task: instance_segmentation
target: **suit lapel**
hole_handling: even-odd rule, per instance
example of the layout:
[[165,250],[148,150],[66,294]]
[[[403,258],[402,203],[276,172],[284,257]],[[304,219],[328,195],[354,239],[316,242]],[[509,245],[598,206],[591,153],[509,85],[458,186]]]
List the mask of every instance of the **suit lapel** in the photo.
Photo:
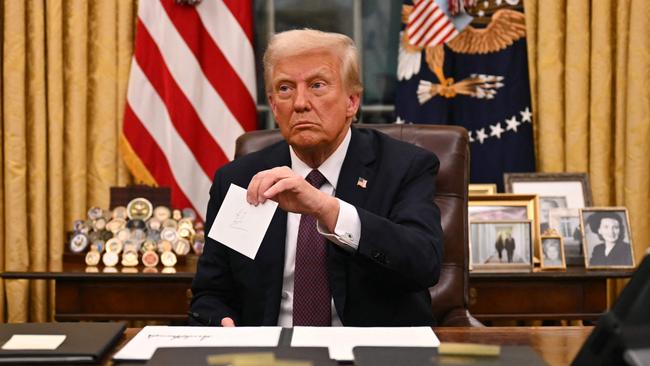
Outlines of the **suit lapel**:
[[[360,132],[355,128],[351,129],[352,134],[350,144],[340,172],[336,190],[336,197],[355,206],[363,207],[369,190],[374,182],[375,170],[371,168],[371,164],[375,159],[375,153],[373,149],[368,135]],[[361,180],[366,180],[364,188]]]
[[[370,164],[375,161],[375,155],[369,135],[359,132],[354,126],[351,130],[352,135],[349,147],[339,175],[335,196],[356,207],[365,207],[369,190],[375,182],[375,171]],[[345,311],[347,267],[346,263],[349,259],[349,253],[331,244],[328,248],[328,264],[331,289],[338,315],[345,326]]]

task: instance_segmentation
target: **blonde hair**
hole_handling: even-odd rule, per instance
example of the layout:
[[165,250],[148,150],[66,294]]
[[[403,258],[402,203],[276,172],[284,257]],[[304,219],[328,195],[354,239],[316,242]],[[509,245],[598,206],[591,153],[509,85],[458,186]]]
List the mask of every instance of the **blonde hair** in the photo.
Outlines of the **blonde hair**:
[[303,54],[313,50],[326,49],[334,55],[339,58],[341,67],[340,73],[343,80],[344,85],[349,92],[356,93],[361,93],[363,88],[360,77],[359,66],[358,51],[353,41],[347,36],[342,34],[326,32],[310,29],[301,29],[297,30],[291,30],[275,34],[271,38],[267,49],[263,57],[265,88],[268,94],[272,88],[272,75],[275,64],[281,59],[292,56]]

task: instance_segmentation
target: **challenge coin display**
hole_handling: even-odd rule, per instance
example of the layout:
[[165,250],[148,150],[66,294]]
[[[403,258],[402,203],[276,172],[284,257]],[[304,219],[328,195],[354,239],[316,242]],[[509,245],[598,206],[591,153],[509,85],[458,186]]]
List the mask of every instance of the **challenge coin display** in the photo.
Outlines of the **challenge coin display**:
[[148,200],[142,197],[133,199],[129,202],[126,208],[128,218],[131,220],[137,219],[145,221],[151,217],[153,213],[153,207],[152,203]]
[[125,206],[118,206],[109,211],[98,207],[91,207],[87,212],[87,218],[74,221],[72,227],[73,231],[68,242],[70,252],[83,254],[87,268],[93,268],[102,263],[106,266],[98,270],[108,273],[140,271],[136,268],[141,262],[144,269],[156,271],[155,267],[161,263],[166,267],[163,272],[167,273],[173,270],[179,259],[183,258],[192,251],[200,255],[206,240],[202,222],[197,220],[196,212],[190,208],[182,210],[159,206],[154,209],[150,200],[140,197],[132,200]]

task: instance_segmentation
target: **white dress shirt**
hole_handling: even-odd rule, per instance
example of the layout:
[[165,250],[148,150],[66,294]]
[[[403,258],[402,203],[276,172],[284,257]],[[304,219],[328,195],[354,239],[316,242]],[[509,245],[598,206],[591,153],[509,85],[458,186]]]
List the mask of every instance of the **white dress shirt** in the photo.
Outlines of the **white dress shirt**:
[[[294,278],[297,238],[301,215],[294,213],[288,213],[285,247],[285,257],[282,292],[278,325],[284,327],[293,327],[292,315],[293,309]],[[356,250],[359,244],[361,229],[360,219],[355,207],[339,199],[340,208],[334,233],[330,233],[318,223],[318,231],[336,245],[347,246],[349,250]],[[349,128],[346,137],[335,151],[318,169],[327,180],[319,189],[324,192],[334,196],[342,165],[348,149],[351,137],[351,132]],[[290,146],[291,164],[291,169],[297,174],[305,178],[313,169],[299,159]],[[331,306],[332,326],[342,326],[332,299]]]

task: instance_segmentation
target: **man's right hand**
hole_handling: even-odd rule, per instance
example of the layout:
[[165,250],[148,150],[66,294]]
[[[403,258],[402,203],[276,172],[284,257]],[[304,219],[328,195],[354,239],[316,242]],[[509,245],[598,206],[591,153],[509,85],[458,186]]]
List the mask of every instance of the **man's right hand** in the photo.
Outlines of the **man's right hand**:
[[235,324],[232,318],[228,317],[226,317],[221,320],[221,326],[224,327],[235,327]]

